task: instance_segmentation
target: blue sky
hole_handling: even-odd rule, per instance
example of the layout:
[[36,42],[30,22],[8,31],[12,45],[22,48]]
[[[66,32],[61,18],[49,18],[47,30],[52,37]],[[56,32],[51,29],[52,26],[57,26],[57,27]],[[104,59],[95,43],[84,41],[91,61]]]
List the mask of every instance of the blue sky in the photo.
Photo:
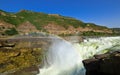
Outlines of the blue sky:
[[120,27],[120,0],[0,0],[0,9],[10,12],[17,12],[23,9],[35,11],[39,12],[52,13],[56,14],[60,14],[64,16],[68,16],[73,17],[77,19],[81,20],[85,22],[91,22],[99,25],[103,25],[109,27]]

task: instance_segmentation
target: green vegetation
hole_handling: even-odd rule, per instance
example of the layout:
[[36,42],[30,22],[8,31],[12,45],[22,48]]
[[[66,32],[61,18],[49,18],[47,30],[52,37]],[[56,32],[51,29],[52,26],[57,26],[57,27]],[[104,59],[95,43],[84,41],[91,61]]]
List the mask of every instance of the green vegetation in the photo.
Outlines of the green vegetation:
[[73,36],[73,34],[67,34],[61,33],[63,34],[59,34],[59,36],[65,37],[66,36]]
[[[44,29],[43,26],[45,26],[49,24],[52,24],[59,25],[67,29],[68,29],[69,26],[73,26],[75,28],[81,27],[83,28],[88,27],[88,29],[90,28],[98,30],[110,30],[110,29],[104,26],[100,26],[93,23],[85,23],[79,20],[69,17],[63,16],[56,14],[48,14],[39,12],[35,12],[26,10],[22,10],[16,13],[4,12],[6,11],[0,10],[0,21],[5,21],[3,22],[9,23],[13,25],[15,25],[15,27],[17,27],[24,22],[28,22],[27,21],[34,25],[37,29],[44,32],[48,32],[48,33],[50,32],[46,30],[48,29]],[[97,36],[101,35],[99,36],[108,35],[117,35],[120,33],[115,33],[117,32],[113,30],[113,32],[114,34],[105,33],[99,32],[94,32],[92,31],[84,32],[77,35],[90,36]],[[13,29],[9,29],[11,30],[7,30],[6,29],[5,34],[9,35],[13,35],[18,34],[17,30]],[[70,36],[74,34],[66,34],[63,33],[58,35],[63,36]]]
[[[47,14],[38,12],[34,12],[25,10],[23,10],[17,13],[8,13],[1,10],[0,11],[1,12],[2,12],[7,15],[1,15],[0,13],[0,20],[2,20],[6,22],[14,25],[17,26],[22,23],[28,21],[32,23],[32,24],[36,26],[37,29],[41,30],[42,28],[42,26],[49,24],[47,23],[52,23],[63,26],[64,27],[67,29],[69,25],[70,25],[76,28],[79,27],[86,27],[88,23],[85,23],[79,20],[73,19],[75,18],[67,17],[55,14]],[[89,25],[93,27],[97,27],[98,26],[94,24],[90,24],[89,22]]]
[[18,34],[18,32],[15,28],[11,28],[11,29],[5,31],[5,34],[10,35],[14,35]]
[[103,36],[112,35],[109,33],[98,32],[90,31],[86,31],[88,32],[83,32],[82,35],[85,36]]
[[[81,33],[76,34],[78,36],[114,36],[119,34],[111,33],[107,33],[99,32],[89,31],[85,31],[87,32],[83,32],[80,34]],[[64,36],[62,37],[67,36],[74,36],[75,34],[67,34],[61,33],[63,34],[59,34],[59,36]]]
[[94,24],[95,23],[86,23],[84,24],[88,27],[100,29],[109,29],[107,27]]

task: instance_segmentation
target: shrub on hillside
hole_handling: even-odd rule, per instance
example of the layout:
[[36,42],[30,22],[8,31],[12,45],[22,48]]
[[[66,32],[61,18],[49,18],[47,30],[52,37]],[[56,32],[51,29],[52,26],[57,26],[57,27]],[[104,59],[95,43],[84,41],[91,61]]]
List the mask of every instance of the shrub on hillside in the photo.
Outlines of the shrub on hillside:
[[11,29],[5,31],[5,34],[8,35],[14,35],[18,34],[18,32],[15,28],[11,28]]

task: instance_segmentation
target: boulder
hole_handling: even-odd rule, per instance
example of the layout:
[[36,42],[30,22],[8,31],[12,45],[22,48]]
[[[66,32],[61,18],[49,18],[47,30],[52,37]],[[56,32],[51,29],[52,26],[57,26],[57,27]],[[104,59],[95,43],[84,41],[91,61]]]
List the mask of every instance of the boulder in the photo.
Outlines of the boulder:
[[94,58],[83,60],[83,63],[85,67],[86,71],[86,75],[120,75],[120,51],[115,51],[117,52],[103,54],[99,55],[95,55]]
[[0,48],[4,47],[5,48],[11,48],[15,47],[15,43],[13,42],[11,42],[11,43],[6,40],[0,40]]
[[99,60],[97,59],[91,58],[93,59],[88,59],[83,61],[85,67],[87,71],[92,71],[98,69],[99,68],[98,64],[99,66]]

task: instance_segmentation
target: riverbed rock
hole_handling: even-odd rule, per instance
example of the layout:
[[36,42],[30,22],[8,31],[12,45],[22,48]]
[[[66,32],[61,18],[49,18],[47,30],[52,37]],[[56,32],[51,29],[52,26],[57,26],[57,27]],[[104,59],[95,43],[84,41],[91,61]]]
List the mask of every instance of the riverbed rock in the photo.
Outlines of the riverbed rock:
[[13,42],[11,43],[6,40],[1,40],[0,38],[0,48],[4,48],[11,49],[14,47],[15,47],[15,44],[17,43]]
[[[86,66],[87,66],[86,69],[88,71],[94,71],[99,68],[98,63],[99,65],[99,60],[97,59],[88,59],[83,61],[85,67]],[[93,66],[94,66],[94,67],[93,68]]]
[[[33,42],[26,41],[26,45],[27,47],[23,47],[24,44],[21,45],[20,43],[24,42],[25,41],[20,41],[16,43],[14,41],[10,42],[7,40],[0,40],[0,75],[37,75],[35,74],[39,73],[39,71],[38,66],[42,64],[43,48],[42,50],[41,46],[37,47],[29,47],[28,48],[27,43],[28,45]],[[19,45],[19,48],[18,46]]]
[[85,67],[86,71],[86,75],[120,75],[120,51],[115,51],[117,52],[103,54],[99,55],[95,55],[94,58],[83,60],[83,63]]
[[35,75],[39,73],[39,68],[36,66],[31,66],[26,68],[25,68],[21,70],[17,71],[16,72],[7,74],[8,75]]

